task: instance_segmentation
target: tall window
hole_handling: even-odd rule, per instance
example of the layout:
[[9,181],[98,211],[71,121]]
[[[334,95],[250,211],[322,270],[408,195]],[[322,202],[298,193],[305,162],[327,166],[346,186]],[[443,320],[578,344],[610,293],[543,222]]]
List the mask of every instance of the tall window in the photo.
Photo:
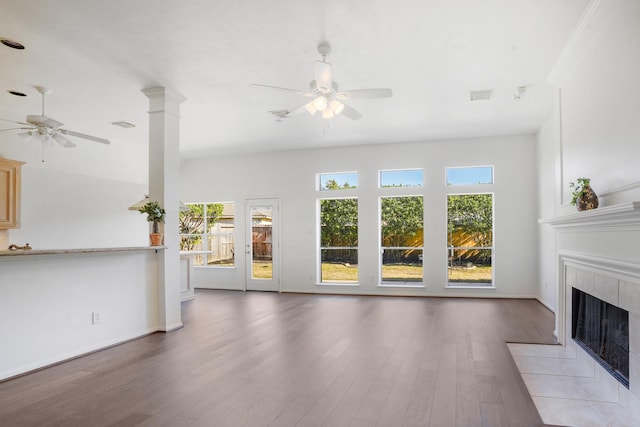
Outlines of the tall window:
[[324,283],[339,282],[358,282],[358,200],[354,198],[339,198],[335,199],[320,199],[320,255],[321,273],[320,282]]
[[463,286],[491,286],[493,282],[493,255],[494,251],[493,234],[493,194],[457,194],[448,196],[447,206],[448,248],[448,286],[452,287]]
[[234,240],[234,205],[232,201],[223,203],[208,203],[188,204],[186,209],[179,212],[180,251],[196,253],[195,265],[206,266],[220,266],[225,267],[234,266],[235,253]]
[[423,237],[423,216],[424,208],[422,196],[398,196],[396,197],[381,197],[380,202],[381,259],[381,275],[382,283],[386,283],[400,285],[406,282],[422,282],[423,276],[423,248],[424,244]]

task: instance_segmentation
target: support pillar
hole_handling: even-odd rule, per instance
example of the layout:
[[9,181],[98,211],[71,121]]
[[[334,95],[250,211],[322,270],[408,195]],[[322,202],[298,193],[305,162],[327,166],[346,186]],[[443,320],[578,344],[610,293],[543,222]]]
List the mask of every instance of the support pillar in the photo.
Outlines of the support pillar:
[[166,211],[165,224],[161,224],[161,230],[164,234],[165,250],[159,251],[158,292],[158,329],[167,332],[183,327],[181,319],[179,233],[178,223],[179,203],[179,135],[180,105],[186,98],[163,87],[154,87],[141,90],[149,99],[149,200],[157,201]]

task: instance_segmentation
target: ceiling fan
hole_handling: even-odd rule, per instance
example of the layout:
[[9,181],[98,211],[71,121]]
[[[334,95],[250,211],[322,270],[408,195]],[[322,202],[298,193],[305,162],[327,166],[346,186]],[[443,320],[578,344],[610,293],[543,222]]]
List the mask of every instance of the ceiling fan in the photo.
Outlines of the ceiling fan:
[[45,115],[45,96],[51,93],[51,90],[40,86],[35,86],[35,88],[42,96],[42,115],[27,115],[26,122],[22,122],[4,119],[0,119],[2,121],[14,123],[23,126],[9,129],[0,129],[0,131],[19,130],[24,130],[25,132],[17,134],[25,141],[35,140],[43,142],[43,143],[53,141],[65,148],[71,148],[77,145],[70,140],[65,135],[89,140],[105,144],[110,144],[109,140],[61,128],[64,124]]
[[319,111],[324,119],[330,119],[337,115],[343,115],[353,120],[361,119],[362,114],[344,102],[354,99],[367,99],[392,97],[392,90],[387,88],[360,89],[343,91],[339,90],[338,84],[333,80],[332,65],[325,60],[331,51],[330,43],[323,41],[317,47],[318,52],[323,58],[315,62],[315,80],[310,81],[310,91],[304,91],[260,84],[252,84],[255,86],[291,92],[312,99],[304,104],[291,110],[277,110],[281,119],[297,113],[306,111],[313,116]]

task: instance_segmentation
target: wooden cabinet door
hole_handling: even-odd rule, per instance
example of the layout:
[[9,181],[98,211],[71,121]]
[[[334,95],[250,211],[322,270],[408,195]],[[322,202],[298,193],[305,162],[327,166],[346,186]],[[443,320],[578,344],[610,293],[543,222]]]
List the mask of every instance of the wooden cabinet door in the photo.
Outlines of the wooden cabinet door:
[[0,158],[0,229],[17,228],[20,223],[20,204],[21,182],[21,167],[23,163],[21,162]]

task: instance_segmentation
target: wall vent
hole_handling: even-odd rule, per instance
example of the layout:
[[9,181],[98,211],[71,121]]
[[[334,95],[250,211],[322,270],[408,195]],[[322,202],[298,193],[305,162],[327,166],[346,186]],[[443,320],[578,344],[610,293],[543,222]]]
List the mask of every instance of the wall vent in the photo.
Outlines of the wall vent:
[[484,100],[488,100],[491,98],[493,90],[491,89],[487,89],[489,90],[481,90],[471,91],[469,92],[470,100],[473,101]]

